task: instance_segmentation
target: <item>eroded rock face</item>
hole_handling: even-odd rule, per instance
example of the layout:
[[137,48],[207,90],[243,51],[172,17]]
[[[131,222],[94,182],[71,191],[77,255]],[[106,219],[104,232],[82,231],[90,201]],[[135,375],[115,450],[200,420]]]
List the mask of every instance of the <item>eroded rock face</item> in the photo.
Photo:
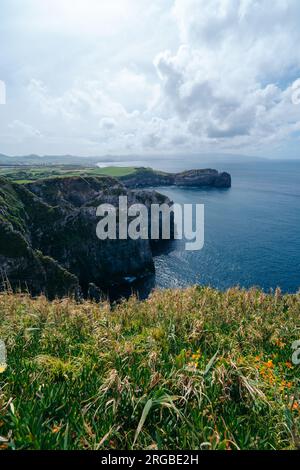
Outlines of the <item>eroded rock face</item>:
[[99,219],[96,215],[97,208],[100,204],[107,203],[118,206],[120,195],[128,196],[128,204],[139,203],[170,202],[167,198],[154,192],[137,192],[128,190],[117,180],[107,177],[97,178],[91,177],[85,178],[76,177],[42,180],[25,185],[14,184],[0,178],[0,267],[3,280],[8,280],[13,288],[26,288],[35,295],[43,291],[50,297],[77,294],[81,291],[87,295],[92,285],[94,290],[99,288],[104,289],[123,282],[125,278],[144,276],[154,271],[154,266],[150,240],[99,240],[96,235],[96,227]]
[[200,187],[223,188],[231,188],[231,175],[225,172],[221,173],[213,169],[209,169],[191,170],[179,173],[168,173],[155,171],[149,168],[140,168],[134,173],[120,178],[123,183],[129,188],[144,188],[152,186],[169,186],[174,185],[176,186],[202,188]]

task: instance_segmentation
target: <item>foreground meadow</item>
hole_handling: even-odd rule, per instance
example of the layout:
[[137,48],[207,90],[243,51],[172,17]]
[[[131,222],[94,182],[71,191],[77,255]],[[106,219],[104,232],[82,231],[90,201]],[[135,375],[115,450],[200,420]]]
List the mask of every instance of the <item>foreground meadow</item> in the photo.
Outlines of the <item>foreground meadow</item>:
[[0,448],[5,449],[289,449],[300,448],[300,404],[299,387],[300,367],[292,364],[292,342],[300,339],[300,294],[282,296],[279,290],[269,296],[256,289],[246,291],[232,289],[225,293],[208,288],[194,288],[183,290],[156,291],[145,303],[133,298],[113,308],[108,303],[76,302],[70,299],[49,302],[43,297],[33,300],[28,295],[0,294],[0,337],[7,346],[7,368],[0,376]]

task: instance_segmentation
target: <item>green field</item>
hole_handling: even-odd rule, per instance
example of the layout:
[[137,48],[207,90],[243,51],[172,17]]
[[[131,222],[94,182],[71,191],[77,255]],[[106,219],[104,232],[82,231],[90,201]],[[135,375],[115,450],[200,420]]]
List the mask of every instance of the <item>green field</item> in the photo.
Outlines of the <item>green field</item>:
[[103,168],[99,168],[97,171],[97,174],[115,177],[120,177],[129,175],[135,173],[136,171],[135,167],[107,167]]
[[299,340],[300,316],[300,295],[282,295],[279,290],[270,296],[254,289],[249,291],[233,289],[223,293],[212,289],[195,287],[184,290],[155,291],[147,301],[141,302],[134,298],[113,307],[105,302],[98,304],[87,301],[80,303],[67,299],[50,303],[43,297],[33,300],[27,295],[0,294],[0,338],[6,342],[8,355],[7,368],[0,376],[0,448],[5,449],[252,449],[294,449],[300,447],[300,424],[299,367],[292,364],[292,341]]
[[133,167],[107,167],[103,168],[95,167],[86,167],[73,165],[58,165],[56,166],[33,166],[29,167],[25,166],[10,167],[0,166],[0,176],[3,176],[12,181],[22,184],[42,179],[58,177],[85,176],[105,176],[120,177],[132,174],[137,170]]

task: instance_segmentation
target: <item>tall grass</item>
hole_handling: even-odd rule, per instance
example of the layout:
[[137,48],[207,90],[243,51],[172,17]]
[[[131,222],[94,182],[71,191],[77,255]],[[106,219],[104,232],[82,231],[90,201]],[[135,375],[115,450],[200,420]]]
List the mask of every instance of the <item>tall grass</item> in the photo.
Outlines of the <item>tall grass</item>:
[[156,291],[145,303],[133,298],[113,308],[108,303],[76,302],[70,299],[49,302],[43,297],[33,300],[28,295],[0,294],[0,337],[7,344],[8,366],[0,378],[0,449],[263,449],[299,448],[300,425],[299,368],[291,363],[293,341],[300,339],[300,295],[281,295],[280,291],[267,295],[256,289],[248,291],[232,289],[224,293],[208,288],[194,288],[183,290]]

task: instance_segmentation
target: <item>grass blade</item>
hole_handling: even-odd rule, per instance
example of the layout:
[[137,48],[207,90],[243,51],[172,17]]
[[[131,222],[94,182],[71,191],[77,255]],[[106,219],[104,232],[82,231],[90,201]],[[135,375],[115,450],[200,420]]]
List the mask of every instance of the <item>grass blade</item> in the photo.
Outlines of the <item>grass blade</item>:
[[134,440],[133,444],[133,448],[141,431],[148,415],[153,404],[153,400],[151,399],[149,399],[145,405],[136,431]]

